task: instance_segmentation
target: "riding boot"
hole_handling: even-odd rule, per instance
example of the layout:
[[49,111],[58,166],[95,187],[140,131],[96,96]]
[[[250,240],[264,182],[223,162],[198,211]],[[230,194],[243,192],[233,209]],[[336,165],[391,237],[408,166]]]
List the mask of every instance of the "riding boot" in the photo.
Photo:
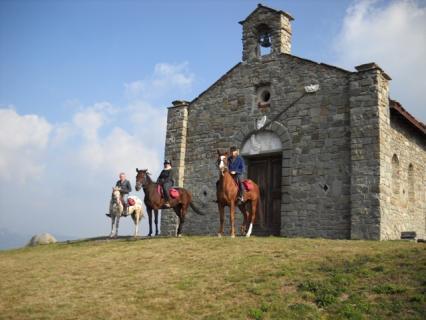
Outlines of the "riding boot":
[[238,197],[238,204],[240,204],[244,203],[244,197],[243,199],[244,189],[245,191],[243,183],[240,180],[239,184]]
[[164,207],[166,208],[170,208],[171,206],[169,202],[169,197],[164,197],[165,202],[164,203]]
[[169,191],[171,187],[171,184],[169,183],[165,183],[163,186],[164,195],[164,199],[165,201],[164,206],[165,208],[169,208],[171,207],[170,202],[170,198]]

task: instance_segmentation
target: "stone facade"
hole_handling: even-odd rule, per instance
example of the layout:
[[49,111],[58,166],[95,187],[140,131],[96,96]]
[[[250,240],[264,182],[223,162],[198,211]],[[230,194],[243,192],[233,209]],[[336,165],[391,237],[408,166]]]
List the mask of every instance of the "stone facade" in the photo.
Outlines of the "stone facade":
[[[416,231],[418,237],[424,237],[426,225],[425,172],[426,149],[425,144],[426,128],[414,128],[391,112],[388,94],[390,77],[374,63],[356,67],[357,71],[353,72],[299,58],[290,54],[291,42],[291,15],[260,5],[243,23],[243,60],[198,97],[190,103],[179,101],[169,108],[168,115],[165,156],[173,160],[177,169],[179,185],[192,191],[195,203],[208,215],[198,216],[190,211],[183,230],[188,234],[216,234],[219,223],[217,206],[215,201],[215,184],[219,174],[216,165],[216,150],[236,145],[243,150],[253,150],[260,124],[267,123],[266,130],[275,142],[270,144],[279,147],[282,161],[280,176],[281,182],[281,236],[290,236],[365,239],[398,239],[402,231]],[[271,34],[272,48],[269,54],[261,56],[257,31],[266,26]],[[163,213],[161,223],[162,233],[172,235],[176,229],[176,216],[171,211]],[[320,88],[317,93],[305,94],[304,87],[311,84],[318,84]],[[279,114],[300,97],[301,99],[276,119]],[[394,154],[398,161],[397,173],[392,174],[396,162]],[[236,224],[240,223],[241,215],[237,214]],[[394,195],[396,183],[400,193]],[[269,151],[258,148],[260,153]]]

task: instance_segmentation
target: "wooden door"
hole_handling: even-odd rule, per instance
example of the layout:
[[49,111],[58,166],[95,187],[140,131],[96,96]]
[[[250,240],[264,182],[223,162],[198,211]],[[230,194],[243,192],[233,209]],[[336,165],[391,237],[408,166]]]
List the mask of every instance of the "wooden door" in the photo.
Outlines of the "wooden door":
[[279,236],[281,227],[281,165],[282,161],[281,154],[275,154],[277,155],[258,156],[247,158],[248,170],[248,177],[254,181],[259,185],[261,196],[261,210],[258,210],[257,217],[253,232],[256,235],[272,235]]

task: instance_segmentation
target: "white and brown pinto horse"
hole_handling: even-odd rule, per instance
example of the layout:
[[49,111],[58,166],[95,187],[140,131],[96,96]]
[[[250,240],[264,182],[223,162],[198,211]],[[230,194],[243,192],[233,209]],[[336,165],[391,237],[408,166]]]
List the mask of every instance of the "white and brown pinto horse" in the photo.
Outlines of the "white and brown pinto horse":
[[[218,234],[219,238],[224,235],[224,219],[225,215],[224,210],[225,206],[230,206],[231,237],[235,237],[235,230],[234,221],[235,211],[237,206],[238,186],[228,169],[228,153],[222,153],[218,150],[218,155],[217,164],[219,168],[219,179],[217,183],[217,200],[220,216],[220,226]],[[238,206],[243,215],[244,220],[241,229],[241,234],[250,237],[256,217],[257,208],[260,201],[260,191],[258,185],[251,180],[247,180],[252,189],[245,191],[243,195],[245,202],[239,205]]]
[[[110,237],[117,237],[118,233],[119,223],[120,218],[123,214],[124,210],[124,206],[121,200],[120,189],[119,187],[114,187],[112,193],[110,203],[109,212],[111,216],[111,230]],[[140,222],[143,216],[142,201],[136,196],[128,196],[128,202],[133,204],[128,206],[128,215],[131,215],[133,221],[135,226],[134,233],[134,237],[138,236]]]

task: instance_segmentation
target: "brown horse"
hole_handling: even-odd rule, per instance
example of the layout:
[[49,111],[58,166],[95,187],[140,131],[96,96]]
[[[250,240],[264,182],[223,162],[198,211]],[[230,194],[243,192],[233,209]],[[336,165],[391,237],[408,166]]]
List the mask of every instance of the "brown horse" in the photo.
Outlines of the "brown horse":
[[[149,215],[150,217],[152,210],[158,211],[160,209],[165,209],[164,205],[165,201],[158,191],[158,184],[153,182],[147,169],[143,170],[136,169],[137,174],[136,179],[136,190],[138,191],[143,188],[145,195],[144,201]],[[183,188],[176,188],[179,193],[179,197],[174,200],[171,196],[169,203],[171,208],[173,208],[179,219],[179,223],[176,236],[180,237],[188,208],[190,206],[198,215],[204,215],[192,202],[192,196],[189,191]],[[150,229],[151,231],[151,224]]]
[[[220,238],[224,233],[224,220],[225,216],[224,212],[225,206],[230,206],[231,237],[235,237],[234,217],[237,204],[238,186],[228,169],[228,152],[222,154],[218,149],[218,159],[217,164],[220,171],[219,179],[217,183],[217,199],[220,216],[220,228],[218,234]],[[253,224],[255,221],[257,208],[260,201],[260,191],[258,185],[251,180],[250,181],[253,187],[251,191],[245,191],[243,195],[245,202],[239,205],[238,206],[244,217],[243,225],[241,227],[241,233],[249,238],[252,232]],[[247,205],[249,206],[249,210],[247,210]]]

